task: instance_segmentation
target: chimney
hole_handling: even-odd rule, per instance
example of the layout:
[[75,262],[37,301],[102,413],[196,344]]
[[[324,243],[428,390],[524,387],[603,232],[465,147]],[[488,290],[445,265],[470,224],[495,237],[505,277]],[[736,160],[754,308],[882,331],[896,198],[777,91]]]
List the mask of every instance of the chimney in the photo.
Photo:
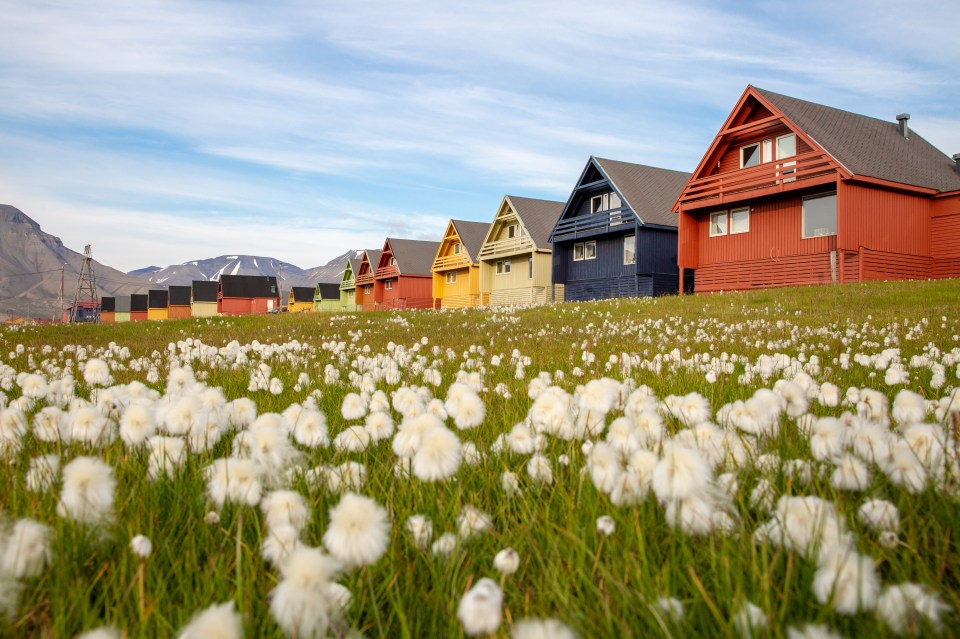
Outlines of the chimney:
[[906,113],[903,113],[896,116],[898,123],[898,127],[899,131],[903,138],[908,139],[908,120],[910,119],[910,115]]
[[955,162],[955,170],[959,175],[960,173],[960,153],[959,153],[952,155],[952,158]]

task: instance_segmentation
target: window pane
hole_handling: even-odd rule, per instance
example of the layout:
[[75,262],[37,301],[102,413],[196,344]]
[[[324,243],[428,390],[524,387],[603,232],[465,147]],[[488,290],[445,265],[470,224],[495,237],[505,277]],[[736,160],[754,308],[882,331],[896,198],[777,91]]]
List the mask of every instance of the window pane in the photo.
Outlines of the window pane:
[[710,219],[710,236],[715,236],[726,235],[727,231],[727,212],[723,212],[711,214]]
[[749,209],[745,209],[731,210],[730,225],[730,234],[743,233],[749,231]]
[[511,261],[509,260],[505,260],[504,263],[504,272],[506,273],[510,273],[511,271]]
[[533,276],[533,259],[531,256],[528,260],[528,278],[532,278]]
[[624,236],[624,249],[623,260],[624,264],[635,264],[635,236]]
[[762,162],[766,163],[772,161],[772,140],[764,140],[762,144]]
[[837,226],[836,193],[827,195],[804,198],[803,203],[803,238],[816,237],[836,234]]
[[796,138],[794,134],[783,136],[777,139],[777,159],[781,159],[794,156],[796,155]]
[[760,162],[760,149],[759,144],[752,144],[741,148],[741,167],[744,168],[758,165]]
[[584,255],[584,246],[582,243],[574,244],[574,260],[577,261],[582,260]]
[[595,259],[596,255],[596,243],[593,241],[589,242],[586,242],[584,246],[584,259]]
[[621,207],[622,203],[620,197],[615,193],[610,193],[609,198],[610,198],[609,207],[611,209],[616,209]]

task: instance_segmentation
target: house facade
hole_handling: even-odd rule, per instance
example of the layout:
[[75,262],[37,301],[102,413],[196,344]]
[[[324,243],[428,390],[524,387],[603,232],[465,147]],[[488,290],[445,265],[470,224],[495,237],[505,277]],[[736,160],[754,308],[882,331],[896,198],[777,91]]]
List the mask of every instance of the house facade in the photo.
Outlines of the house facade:
[[149,317],[149,299],[148,294],[132,294],[130,297],[130,321],[146,321]]
[[356,275],[365,251],[359,250],[354,252],[346,258],[344,268],[339,286],[340,294],[340,311],[353,311],[357,310],[356,299]]
[[673,204],[690,177],[690,173],[592,157],[591,156],[549,237],[552,246],[554,283],[563,286],[564,299],[578,301],[619,297],[651,296],[677,293],[679,284],[677,261],[677,216],[672,210]]
[[217,298],[218,314],[227,315],[264,314],[280,308],[280,290],[275,276],[248,275],[220,275]]
[[435,308],[473,307],[485,304],[480,291],[480,275],[479,252],[491,224],[450,219],[431,268],[433,274],[432,295]]
[[147,319],[152,320],[168,320],[169,292],[165,289],[152,289],[148,291],[148,312]]
[[374,279],[374,294],[377,310],[386,310],[420,308],[431,308],[433,304],[432,291],[433,276],[431,270],[432,264],[441,243],[436,242],[395,238],[387,238],[381,251]]
[[381,250],[372,249],[364,251],[357,271],[355,282],[355,311],[372,311],[377,309],[376,291],[374,286],[375,274],[379,261]]
[[191,286],[191,315],[194,317],[214,317],[218,315],[218,295],[219,283],[216,281],[193,280]]
[[317,312],[337,312],[341,310],[341,296],[340,283],[330,283],[320,282],[313,291],[312,300],[313,310]]
[[299,287],[295,286],[290,289],[288,297],[287,312],[292,313],[313,312],[314,308],[314,288],[310,287]]
[[179,286],[175,285],[168,288],[169,294],[168,319],[183,319],[191,317],[191,286]]
[[508,195],[504,197],[487,232],[479,253],[481,294],[490,306],[521,304],[535,304],[562,301],[564,296],[562,283],[554,286],[552,279],[552,251],[549,236],[564,207],[564,203]]
[[909,114],[885,121],[747,86],[675,204],[679,217],[678,263],[684,280],[694,279],[693,290],[700,292],[796,285],[960,276],[960,176],[957,164],[909,128]]
[[127,295],[125,296],[119,296],[115,297],[115,308],[114,321],[117,323],[131,322],[131,307],[132,303],[131,296]]
[[116,298],[111,296],[105,296],[100,299],[100,323],[116,323]]

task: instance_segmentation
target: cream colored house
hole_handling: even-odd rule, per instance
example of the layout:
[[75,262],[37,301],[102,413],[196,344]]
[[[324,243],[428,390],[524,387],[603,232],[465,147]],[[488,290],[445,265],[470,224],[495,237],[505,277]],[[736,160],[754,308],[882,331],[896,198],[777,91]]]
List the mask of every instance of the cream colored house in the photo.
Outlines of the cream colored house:
[[480,263],[480,289],[484,299],[492,306],[551,303],[563,301],[563,287],[552,283],[552,251],[548,238],[566,203],[513,196],[504,197],[491,224],[479,253]]

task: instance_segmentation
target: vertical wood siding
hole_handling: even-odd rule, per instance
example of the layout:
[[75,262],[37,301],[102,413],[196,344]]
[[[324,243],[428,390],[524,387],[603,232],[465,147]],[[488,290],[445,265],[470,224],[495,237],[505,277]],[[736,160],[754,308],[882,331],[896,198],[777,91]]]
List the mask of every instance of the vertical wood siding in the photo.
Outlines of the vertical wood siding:
[[[772,140],[774,155],[776,147],[776,137],[788,134],[790,131],[784,124],[773,130],[733,142],[720,158],[719,169],[713,171],[709,174],[725,173],[740,170],[740,153],[743,146],[755,143],[760,143],[764,140]],[[809,152],[813,150],[805,141],[797,137],[797,155]],[[782,161],[789,161],[788,157]]]
[[116,323],[116,313],[107,311],[101,311],[100,316],[100,323]]
[[931,222],[931,255],[933,259],[931,270],[931,276],[937,278],[955,278],[960,277],[960,193],[949,197],[939,198],[933,201],[933,216]]
[[840,248],[855,250],[862,246],[875,250],[907,254],[929,256],[931,231],[930,221],[931,203],[930,197],[887,190],[864,185],[845,183],[838,193],[838,213],[843,216]]
[[193,317],[214,317],[218,315],[218,304],[214,302],[193,302],[191,305],[191,313]]
[[168,309],[168,315],[169,319],[179,319],[190,318],[192,315],[191,306],[183,305],[171,305]]

